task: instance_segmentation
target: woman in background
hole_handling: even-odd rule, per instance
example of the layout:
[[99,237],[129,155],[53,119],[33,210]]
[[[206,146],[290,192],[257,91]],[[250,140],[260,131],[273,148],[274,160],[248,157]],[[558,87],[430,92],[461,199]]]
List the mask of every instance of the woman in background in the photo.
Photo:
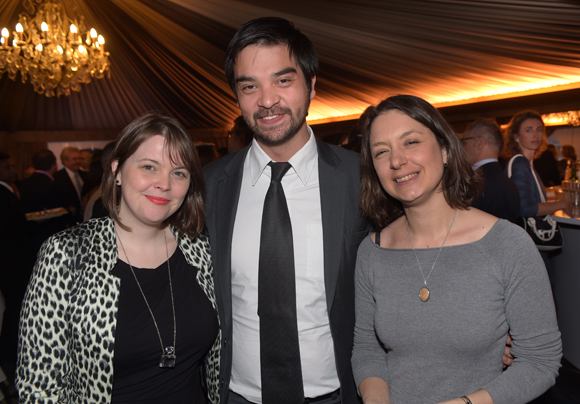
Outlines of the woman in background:
[[541,117],[536,111],[524,111],[515,115],[511,120],[506,131],[504,152],[506,159],[510,160],[515,156],[511,166],[511,178],[518,189],[520,197],[520,217],[544,216],[562,210],[571,211],[571,205],[565,201],[543,202],[540,194],[547,195],[543,184],[535,182],[533,170],[533,161],[535,156],[539,156],[546,143],[545,128]]
[[[361,153],[362,184],[361,205],[363,212],[379,231],[366,238],[359,247],[356,274],[356,321],[352,363],[355,380],[365,404],[438,403],[456,404],[527,403],[553,385],[560,365],[561,344],[550,287],[542,261],[533,243],[524,231],[511,223],[470,207],[481,186],[481,179],[470,167],[458,138],[436,109],[421,98],[400,94],[381,102],[372,113],[364,135]],[[507,370],[502,371],[502,359],[509,330],[513,338],[512,349],[515,360]]]
[[172,118],[151,114],[140,117],[127,126],[119,136],[104,174],[101,198],[111,217],[90,220],[49,238],[41,250],[22,308],[18,366],[16,383],[21,402],[88,403],[217,403],[220,339],[208,238],[204,233],[204,184],[199,161],[191,141],[179,123]]

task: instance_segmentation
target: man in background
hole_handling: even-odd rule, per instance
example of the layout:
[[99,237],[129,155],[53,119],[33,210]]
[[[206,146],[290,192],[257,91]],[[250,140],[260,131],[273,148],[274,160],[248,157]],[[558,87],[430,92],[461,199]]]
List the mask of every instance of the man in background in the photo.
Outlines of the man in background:
[[0,366],[10,378],[14,374],[16,359],[18,333],[19,311],[34,261],[34,257],[30,248],[29,238],[35,227],[33,223],[27,221],[23,212],[20,201],[11,184],[17,182],[17,175],[14,161],[6,153],[0,153],[0,287],[5,300],[6,308],[3,319],[2,332],[0,336]]
[[498,217],[514,222],[519,215],[519,195],[516,186],[507,176],[498,163],[498,156],[503,147],[503,137],[500,129],[495,120],[484,118],[471,123],[466,129],[461,138],[462,143],[468,158],[474,169],[480,169],[485,181],[485,186],[482,194],[471,206]]
[[[63,204],[58,186],[54,181],[54,177],[57,171],[56,158],[51,150],[43,149],[33,154],[32,159],[32,165],[35,170],[31,176],[23,180],[20,185],[20,190],[23,209],[25,213],[35,212],[45,210],[63,207]],[[38,227],[34,234],[29,241],[35,257],[43,242],[52,235],[66,228],[66,218],[61,216],[38,221]]]
[[83,221],[83,217],[82,200],[88,189],[89,185],[87,180],[86,173],[80,170],[81,160],[80,153],[77,147],[67,147],[62,150],[60,157],[64,167],[60,170],[56,172],[54,176],[55,182],[59,189],[64,207],[69,212],[68,225],[72,226]]

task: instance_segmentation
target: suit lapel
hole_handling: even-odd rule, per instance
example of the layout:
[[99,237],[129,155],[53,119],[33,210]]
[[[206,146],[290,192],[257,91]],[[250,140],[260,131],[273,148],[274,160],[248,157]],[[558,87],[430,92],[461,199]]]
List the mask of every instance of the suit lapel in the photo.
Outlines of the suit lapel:
[[326,296],[328,311],[330,312],[334,298],[339,273],[344,241],[345,198],[346,192],[346,174],[336,169],[341,161],[327,144],[317,140],[318,150],[319,177],[323,234],[324,254],[324,269]]
[[233,231],[240,193],[243,174],[243,166],[249,147],[238,153],[223,169],[223,175],[216,186],[215,199],[215,234],[218,238],[211,243],[216,243],[215,265],[218,285],[220,291],[222,291],[222,299],[223,307],[231,307],[231,252]]

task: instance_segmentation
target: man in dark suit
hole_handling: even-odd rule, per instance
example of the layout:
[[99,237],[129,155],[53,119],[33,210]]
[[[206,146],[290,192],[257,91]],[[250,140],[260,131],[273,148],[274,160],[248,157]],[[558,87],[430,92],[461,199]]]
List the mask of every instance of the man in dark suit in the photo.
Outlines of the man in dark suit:
[[482,194],[471,206],[498,217],[514,222],[519,215],[519,195],[516,186],[507,176],[498,163],[498,156],[503,147],[503,138],[500,129],[494,119],[479,119],[468,126],[462,136],[461,140],[469,160],[475,169],[480,168],[485,181],[485,186]]
[[[310,101],[314,98],[318,60],[312,43],[289,22],[280,18],[261,18],[246,23],[236,34],[228,47],[225,66],[226,76],[237,98],[243,117],[256,136],[250,145],[207,166],[204,171],[207,185],[206,221],[211,240],[216,288],[220,308],[223,345],[220,372],[223,390],[220,402],[279,404],[314,402],[322,404],[359,402],[350,364],[354,324],[354,266],[358,245],[368,232],[367,222],[360,216],[358,154],[317,141],[306,121]],[[268,336],[261,333],[263,319],[258,314],[264,265],[262,261],[263,247],[267,242],[261,237],[267,211],[262,207],[267,203],[273,168],[269,162],[288,162],[291,166],[281,180],[291,222],[290,241],[293,247],[295,290],[290,300],[295,299],[295,325],[300,353],[278,362],[281,372],[290,370],[290,362],[300,361],[297,373],[301,376],[293,398],[269,398],[273,376],[264,371],[264,350]],[[280,381],[273,390],[287,389],[286,383]],[[288,383],[295,383],[295,371],[289,372]],[[278,268],[266,268],[277,275]],[[288,333],[287,340],[296,338]]]
[[[51,150],[43,149],[33,154],[32,159],[32,165],[35,171],[31,176],[23,180],[20,185],[20,191],[23,209],[25,213],[35,212],[50,209],[61,207],[64,205],[61,199],[59,189],[54,181],[54,177],[57,171],[56,158]],[[36,255],[42,244],[48,237],[66,228],[66,220],[63,216],[50,219],[46,219],[38,222],[38,228],[34,235],[30,241],[32,249]]]
[[72,147],[67,147],[62,150],[60,157],[64,167],[55,173],[54,178],[55,182],[59,189],[64,208],[68,210],[70,216],[68,221],[69,227],[83,221],[83,215],[82,202],[84,196],[88,191],[89,184],[85,173],[80,170],[81,160],[80,154],[78,148]]
[[17,179],[15,164],[8,154],[0,153],[0,287],[6,303],[6,309],[3,320],[2,331],[0,338],[0,365],[10,377],[15,368],[17,347],[19,314],[21,304],[32,268],[34,261],[34,255],[30,252],[29,236],[35,227],[33,223],[27,221],[18,198],[12,185]]

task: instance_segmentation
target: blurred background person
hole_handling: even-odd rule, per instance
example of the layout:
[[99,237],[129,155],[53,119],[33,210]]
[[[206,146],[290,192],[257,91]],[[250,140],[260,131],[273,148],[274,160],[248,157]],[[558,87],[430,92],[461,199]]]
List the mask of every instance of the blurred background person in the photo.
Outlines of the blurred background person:
[[[54,176],[57,171],[56,158],[51,150],[43,149],[34,153],[32,157],[32,165],[35,170],[33,174],[21,182],[20,187],[23,209],[25,213],[28,213],[63,207],[63,203],[59,189],[54,180]],[[66,228],[66,219],[63,215],[59,217],[50,218],[37,221],[38,226],[34,234],[29,241],[35,258],[43,242],[49,237]]]
[[254,136],[252,130],[248,126],[241,115],[234,120],[234,124],[228,133],[228,146],[227,153],[232,153],[236,151],[240,150],[244,148],[250,144]]
[[[102,191],[102,176],[107,166],[108,166],[110,157],[115,145],[115,142],[110,142],[102,149],[98,159],[94,159],[91,164],[91,168],[90,172],[94,175],[97,186],[92,191],[87,194],[88,198],[86,200],[84,214],[84,221],[87,221],[92,218],[98,218],[108,216],[108,213],[104,207],[101,199]],[[100,179],[96,179],[100,172]],[[99,167],[96,167],[97,163]]]
[[213,143],[196,143],[195,145],[202,167],[204,167],[210,163],[220,158],[221,157],[216,147]]
[[568,179],[571,174],[571,170],[567,173],[568,166],[572,163],[576,163],[577,159],[576,153],[574,147],[571,145],[562,145],[562,154],[563,158],[558,161],[558,167],[561,180]]
[[534,168],[539,175],[541,180],[545,187],[557,186],[561,184],[560,174],[558,167],[558,151],[555,145],[548,143],[545,150],[538,157],[534,159],[533,164]]
[[361,142],[366,123],[374,107],[369,105],[362,113],[357,121],[356,125],[352,128],[344,142],[341,142],[341,147],[360,153],[361,147]]
[[472,207],[482,210],[494,216],[514,222],[519,215],[519,195],[516,186],[507,176],[497,160],[503,148],[503,137],[500,128],[494,119],[483,118],[469,124],[461,137],[461,142],[464,148],[468,160],[474,170],[480,169],[483,178],[485,183],[483,191],[472,203]]
[[21,402],[50,401],[56,403],[218,403],[219,349],[221,344],[208,237],[204,232],[204,183],[200,164],[192,143],[182,126],[174,119],[150,113],[136,119],[119,135],[103,180],[102,197],[110,216],[89,221],[51,237],[42,248],[22,306],[19,353],[16,385]]
[[[533,164],[534,159],[539,153],[546,141],[545,136],[545,127],[541,117],[536,111],[522,111],[513,116],[506,130],[504,153],[506,157],[511,160],[511,179],[517,187],[520,198],[520,214],[521,218],[536,217],[541,217],[555,212],[559,210],[565,210],[569,215],[572,211],[571,203],[564,201],[542,202],[547,200],[546,189],[541,181],[535,181],[539,176],[535,172]],[[548,257],[547,251],[540,251],[552,283],[554,274],[553,274]]]
[[57,171],[54,176],[55,182],[59,189],[64,207],[69,213],[68,220],[68,225],[71,226],[83,221],[83,213],[82,204],[83,198],[90,188],[87,175],[84,171],[80,170],[81,160],[80,153],[77,147],[65,147],[61,152],[60,159],[64,166],[61,170]]
[[31,248],[30,237],[35,229],[35,223],[27,221],[19,199],[12,185],[18,180],[14,160],[8,155],[0,152],[0,288],[4,297],[6,306],[3,319],[2,332],[0,336],[0,367],[4,370],[10,384],[12,383],[15,368],[18,337],[18,323],[20,307],[32,268],[34,261],[34,255]]
[[82,171],[87,172],[90,170],[90,165],[93,158],[94,151],[93,151],[89,149],[83,149],[79,151],[80,159],[81,160],[79,169]]

